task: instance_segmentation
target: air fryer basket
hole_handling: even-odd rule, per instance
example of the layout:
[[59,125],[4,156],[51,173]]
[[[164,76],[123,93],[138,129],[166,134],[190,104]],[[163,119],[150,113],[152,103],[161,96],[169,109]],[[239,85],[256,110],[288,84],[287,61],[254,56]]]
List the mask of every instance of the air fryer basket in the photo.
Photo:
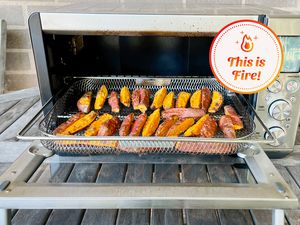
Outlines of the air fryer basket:
[[[70,87],[54,105],[47,115],[42,120],[38,126],[42,134],[40,139],[45,147],[52,150],[56,153],[68,153],[88,155],[92,154],[113,153],[120,153],[125,152],[142,154],[147,153],[163,153],[174,154],[178,153],[195,154],[231,154],[236,153],[238,149],[247,147],[248,143],[260,142],[255,134],[255,125],[252,117],[256,115],[254,110],[244,99],[240,99],[235,93],[229,91],[220,85],[215,79],[209,78],[192,78],[188,79],[184,78],[152,79],[119,77],[115,78],[95,78],[83,79],[73,83]],[[137,88],[148,88],[151,92],[151,101],[155,92],[163,86],[169,91],[174,91],[176,95],[181,91],[193,92],[204,87],[208,87],[211,91],[215,90],[221,92],[224,97],[224,105],[229,105],[233,106],[242,118],[244,125],[242,130],[237,131],[237,139],[232,139],[224,138],[220,130],[214,138],[190,137],[122,137],[118,136],[102,137],[85,137],[82,132],[73,136],[54,136],[53,131],[58,125],[66,120],[72,115],[77,112],[76,103],[79,98],[87,91],[92,91],[95,97],[97,91],[104,83],[109,91],[115,91],[119,92],[123,86],[127,86],[131,91]],[[141,114],[131,108],[121,107],[120,113],[116,114],[121,120],[130,113],[134,112],[135,116]],[[104,108],[99,111],[99,114],[106,113],[111,113],[109,105],[105,104]],[[224,113],[223,106],[220,111],[211,115],[218,120]],[[148,109],[147,114],[149,115],[152,111]]]

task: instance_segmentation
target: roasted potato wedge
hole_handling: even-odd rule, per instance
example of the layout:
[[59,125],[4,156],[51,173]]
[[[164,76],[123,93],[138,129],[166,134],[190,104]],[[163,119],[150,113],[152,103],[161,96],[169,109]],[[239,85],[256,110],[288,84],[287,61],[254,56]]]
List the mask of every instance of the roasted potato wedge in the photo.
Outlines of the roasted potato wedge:
[[94,107],[95,110],[99,110],[103,107],[108,96],[108,91],[105,85],[102,85],[100,89],[99,89],[97,93],[95,102]]
[[87,128],[87,130],[86,130],[84,135],[87,136],[96,136],[98,132],[101,125],[106,121],[113,118],[113,116],[109,114],[106,113],[102,115]]
[[190,99],[190,107],[193,108],[200,109],[201,107],[201,90],[197,90],[197,91],[193,93]]
[[208,110],[209,113],[216,113],[221,107],[223,103],[224,99],[223,100],[223,96],[220,92],[216,91],[213,91],[212,97],[212,101]]
[[140,114],[134,122],[132,126],[131,131],[129,135],[130,136],[139,136],[142,131],[143,128],[147,120],[147,114],[145,113],[141,114]]
[[193,118],[185,118],[187,119],[182,119],[177,121],[169,130],[166,136],[170,137],[174,137],[178,136],[183,133],[190,127],[195,123],[193,122],[195,122]]
[[80,119],[78,120],[66,129],[62,134],[65,135],[70,135],[74,134],[79,131],[85,128],[91,124],[96,118],[98,114],[94,111],[92,111]]
[[116,91],[112,91],[110,94],[110,96],[108,100],[108,103],[111,107],[111,111],[114,113],[119,113],[120,109],[119,103],[118,94]]
[[118,117],[114,117],[110,119],[105,121],[106,122],[102,123],[97,134],[99,136],[111,136],[115,134],[120,125],[120,121]]
[[120,94],[120,102],[126,107],[130,107],[131,97],[130,91],[129,91],[128,87],[125,86],[121,89]]
[[171,117],[162,122],[159,126],[156,131],[155,136],[163,137],[166,136],[169,130],[175,123],[178,119],[178,117],[174,116],[172,117]]
[[209,117],[209,114],[207,114],[205,115],[199,119],[196,123],[187,130],[185,131],[184,136],[189,137],[194,136],[192,137],[196,136],[199,136],[200,134],[200,132],[205,120]]
[[163,87],[160,89],[155,93],[153,101],[150,108],[154,110],[157,109],[161,108],[163,104],[164,100],[167,95],[167,89],[164,87]]
[[140,101],[140,89],[135,89],[132,93],[132,105],[134,110],[138,110],[138,106]]
[[145,136],[150,136],[154,134],[159,124],[160,120],[160,109],[156,109],[148,118],[143,128],[142,135],[142,136],[147,137]]
[[186,92],[180,92],[177,97],[176,106],[176,108],[186,108],[187,105],[190,97],[191,95],[190,93]]
[[174,101],[175,103],[174,96],[175,96],[174,92],[169,92],[165,98],[164,99],[163,103],[163,107],[166,111],[166,109],[174,108]]
[[79,111],[85,113],[89,113],[91,109],[92,93],[91,91],[87,92],[77,101],[77,107]]

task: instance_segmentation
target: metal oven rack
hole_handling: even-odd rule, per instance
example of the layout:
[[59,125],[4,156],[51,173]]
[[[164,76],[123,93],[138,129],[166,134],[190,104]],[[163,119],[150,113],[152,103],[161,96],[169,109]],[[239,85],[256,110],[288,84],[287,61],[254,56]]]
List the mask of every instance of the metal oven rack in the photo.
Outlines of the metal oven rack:
[[[238,151],[238,157],[222,156],[193,156],[193,162],[189,163],[206,164],[220,162],[220,158],[209,158],[213,157],[222,157],[222,163],[229,163],[236,160],[247,165],[255,179],[256,183],[239,184],[235,183],[218,184],[176,183],[160,183],[134,184],[122,183],[118,184],[96,183],[32,183],[26,182],[48,156],[50,161],[53,153],[41,145],[40,141],[35,141],[11,166],[0,178],[0,224],[10,224],[10,209],[14,208],[27,209],[88,209],[127,208],[131,209],[144,208],[205,209],[273,209],[273,225],[284,225],[284,210],[298,207],[298,200],[259,145],[252,145],[247,149]],[[127,163],[136,162],[138,155],[122,155],[110,157],[101,155],[87,158],[77,157],[72,157],[74,163],[78,160],[86,160],[90,162],[104,163],[108,161],[116,163],[120,161]],[[145,159],[149,162],[161,160],[170,163],[177,163],[174,154],[166,160],[165,156],[155,157],[149,155],[139,163],[145,163]],[[182,161],[186,156],[180,156]]]

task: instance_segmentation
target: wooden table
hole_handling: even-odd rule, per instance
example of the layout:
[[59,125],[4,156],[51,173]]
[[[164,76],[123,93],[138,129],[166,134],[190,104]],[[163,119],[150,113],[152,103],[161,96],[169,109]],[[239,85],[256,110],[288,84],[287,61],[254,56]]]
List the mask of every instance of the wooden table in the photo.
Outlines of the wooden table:
[[[66,182],[81,182],[118,183],[126,182],[130,183],[169,182],[190,182],[201,183],[208,182],[217,183],[221,182],[230,183],[246,182],[245,178],[250,179],[246,168],[238,163],[231,165],[219,163],[206,164],[175,164],[161,163],[157,164],[111,163],[89,163],[79,162],[75,163],[67,162],[63,163],[59,162],[57,157],[53,157],[39,167],[29,181],[41,183],[49,182],[53,183]],[[109,225],[116,224],[171,224],[226,224],[230,225],[239,224],[271,224],[271,210],[209,210],[149,209],[127,209],[83,210],[79,209],[65,210],[50,209],[32,210],[19,210],[15,209],[12,213],[12,224],[24,225],[57,224],[105,224]],[[16,134],[41,107],[37,90],[32,89],[0,96],[0,142],[1,146],[0,173],[4,171],[11,163],[30,143],[15,140]],[[289,184],[296,195],[300,197],[300,150],[296,150],[293,154],[283,159],[273,161],[281,174]],[[300,210],[286,210],[285,224],[300,224]]]

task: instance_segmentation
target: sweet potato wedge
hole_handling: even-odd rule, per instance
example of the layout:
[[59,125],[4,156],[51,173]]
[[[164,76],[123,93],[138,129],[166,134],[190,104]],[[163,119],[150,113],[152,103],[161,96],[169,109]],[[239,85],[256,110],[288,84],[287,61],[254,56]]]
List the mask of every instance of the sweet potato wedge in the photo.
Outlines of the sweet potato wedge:
[[224,99],[223,100],[223,96],[220,92],[216,91],[213,91],[212,97],[212,101],[208,110],[209,113],[214,113],[218,111],[221,107],[223,103]]
[[208,138],[210,138],[214,137],[217,131],[217,122],[210,116],[208,116],[203,122],[203,124],[200,130],[200,136]]
[[97,134],[99,136],[111,136],[115,134],[120,125],[120,121],[118,117],[114,117],[110,119],[105,121],[106,122],[102,123]]
[[190,106],[191,108],[195,108],[197,109],[201,108],[201,90],[197,90],[197,91],[193,93],[190,99]]
[[201,92],[201,107],[206,113],[211,103],[211,91],[206,87],[202,89]]
[[95,102],[94,107],[95,110],[99,110],[103,107],[108,96],[108,91],[105,85],[102,85],[100,89],[99,89],[97,93]]
[[120,109],[118,96],[117,92],[113,91],[110,94],[110,96],[108,100],[109,105],[111,106],[111,111],[114,113],[119,113]]
[[200,132],[205,120],[209,117],[209,114],[207,114],[205,115],[199,119],[196,123],[187,130],[185,131],[184,136],[189,137],[194,136],[192,137],[196,136],[199,136],[200,134]]
[[178,119],[178,117],[176,116],[172,116],[174,117],[171,117],[165,120],[160,124],[155,133],[155,136],[163,137],[167,135],[167,133],[172,126],[172,125],[176,124],[175,123]]
[[163,102],[163,107],[166,111],[166,109],[174,108],[174,101],[175,103],[174,98],[174,94],[175,96],[174,92],[169,92],[165,98]]
[[77,101],[77,107],[79,111],[85,113],[89,113],[91,109],[92,93],[91,91],[87,92]]
[[87,128],[87,130],[86,130],[84,135],[87,136],[96,136],[98,132],[101,125],[106,121],[113,118],[113,116],[109,114],[106,113],[102,115]]
[[137,119],[134,122],[132,126],[131,131],[129,135],[130,136],[139,136],[146,122],[147,118],[147,114],[146,113],[142,113],[144,114],[139,115]]
[[131,114],[127,115],[123,121],[119,130],[119,135],[122,136],[127,136],[130,132],[132,125],[134,121],[134,115],[133,113],[129,113]]
[[77,113],[72,116],[65,122],[59,125],[53,132],[54,135],[58,135],[62,133],[70,126],[78,120],[82,118],[85,114],[81,112],[79,112]]
[[189,99],[191,95],[190,93],[186,92],[180,92],[177,97],[176,106],[176,108],[185,108],[187,106]]
[[222,131],[224,135],[224,137],[229,138],[236,138],[236,134],[233,123],[231,117],[227,115],[223,115],[219,120],[219,126]]
[[150,100],[150,90],[146,89],[140,89],[140,97],[138,107],[137,105],[138,110],[139,110],[143,113],[145,113],[147,110],[149,106]]
[[195,122],[193,118],[188,118],[184,119],[178,120],[174,125],[173,124],[167,133],[166,137],[167,136],[170,137],[174,137],[178,136],[183,133],[190,127],[195,123],[193,122]]
[[243,123],[240,117],[232,106],[228,105],[227,105],[225,106],[224,107],[224,111],[225,115],[226,115],[230,116],[234,126],[234,129],[237,130],[243,129],[244,127]]
[[163,104],[164,100],[167,95],[167,89],[164,87],[163,87],[160,89],[155,93],[153,101],[150,108],[154,110],[157,109],[161,108]]
[[121,89],[120,94],[120,102],[126,107],[130,107],[131,97],[130,92],[128,88],[128,87],[125,86]]
[[134,110],[138,110],[138,106],[140,101],[140,89],[135,89],[132,93],[132,105]]
[[156,109],[148,118],[143,128],[142,135],[143,136],[145,137],[150,136],[155,133],[156,130],[159,124],[160,120],[160,109]]
[[91,124],[96,118],[98,114],[94,111],[91,111],[91,112],[85,115],[85,116],[78,120],[66,129],[62,134],[65,135],[70,135],[74,134],[79,131],[85,128]]

